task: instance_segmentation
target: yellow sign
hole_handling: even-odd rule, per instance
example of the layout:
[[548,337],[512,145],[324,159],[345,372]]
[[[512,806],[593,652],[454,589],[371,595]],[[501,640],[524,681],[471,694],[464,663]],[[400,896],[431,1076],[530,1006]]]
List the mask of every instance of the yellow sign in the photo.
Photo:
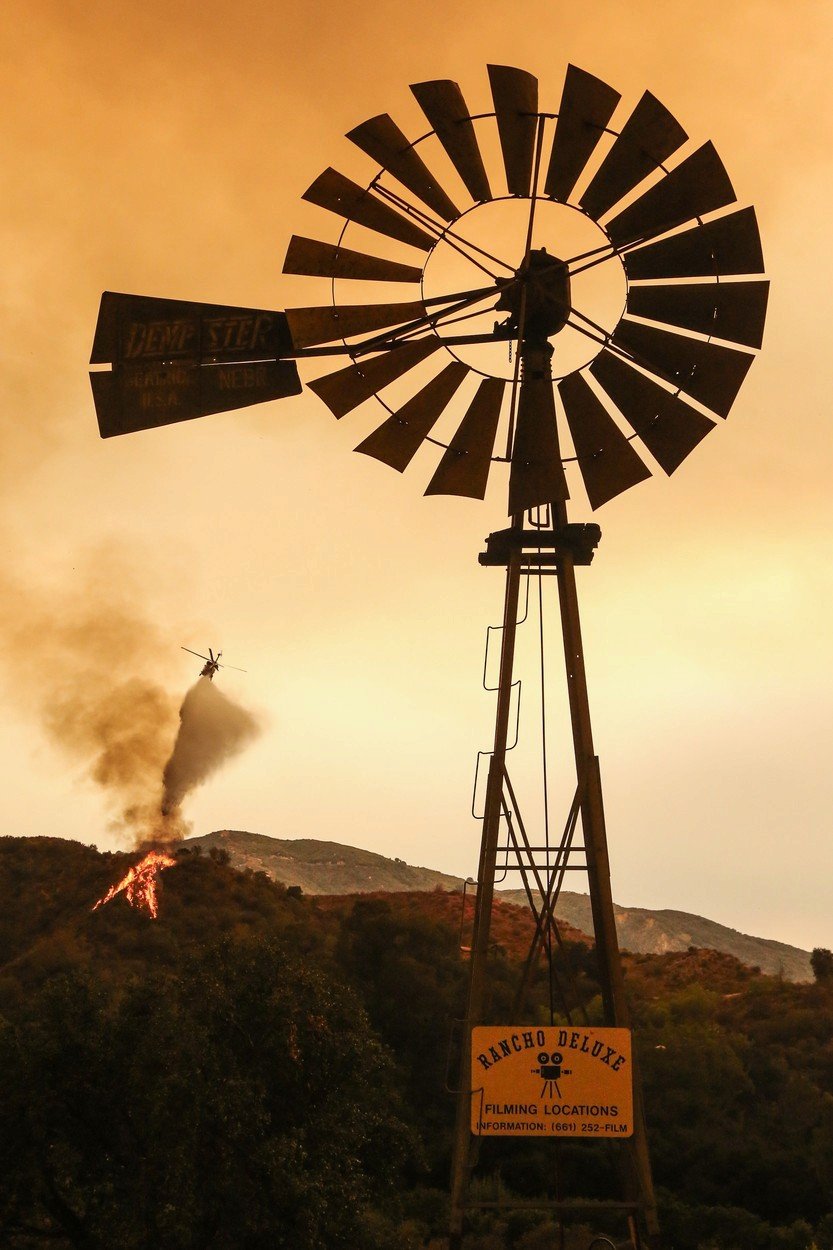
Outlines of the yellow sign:
[[633,1091],[630,1030],[624,1028],[487,1026],[472,1029],[472,1089],[471,1130],[474,1135],[523,1136],[627,1137],[633,1133]]

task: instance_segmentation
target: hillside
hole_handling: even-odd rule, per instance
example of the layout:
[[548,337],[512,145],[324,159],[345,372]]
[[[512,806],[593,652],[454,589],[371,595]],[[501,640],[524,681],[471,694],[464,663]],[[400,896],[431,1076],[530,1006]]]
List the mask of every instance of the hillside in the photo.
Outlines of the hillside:
[[[462,908],[462,894],[439,890],[428,890],[319,895],[314,900],[318,911],[327,915],[344,916],[349,914],[357,903],[395,903],[397,915],[413,921],[428,920],[441,926],[452,933],[462,954],[467,956],[473,931],[474,897],[469,893]],[[534,930],[534,921],[529,910],[499,897],[495,898],[490,928],[490,937],[496,951],[509,959],[522,960],[526,958]],[[560,931],[563,941],[578,944],[586,949],[591,943],[585,934],[575,929],[567,922],[561,922]]]
[[[308,894],[349,894],[462,888],[462,879],[424,867],[413,867],[400,860],[333,842],[310,839],[279,839],[249,832],[225,830],[188,840],[187,845],[226,849],[235,867],[263,872],[288,886],[297,884]],[[733,956],[748,967],[759,967],[763,972],[798,982],[812,980],[809,952],[769,939],[747,935],[705,918],[680,911],[628,908],[615,904],[619,945],[637,954],[663,954],[695,947],[714,950]],[[591,930],[590,904],[588,895],[564,891],[559,898],[558,917],[585,934]],[[502,900],[526,906],[523,890],[500,891]]]
[[[623,949],[642,954],[660,954],[683,951],[693,947],[714,950],[732,955],[745,965],[759,968],[765,973],[799,982],[812,980],[809,952],[774,940],[747,935],[703,917],[675,910],[652,910],[614,905],[619,942]],[[586,932],[592,923],[589,895],[564,891],[560,896],[558,914],[575,928]],[[523,891],[505,892],[504,897],[520,904],[524,901]]]
[[297,885],[309,894],[342,894],[426,890],[437,888],[458,889],[462,883],[461,879],[431,869],[407,865],[404,861],[333,842],[313,839],[280,839],[250,832],[225,830],[186,840],[187,847],[215,848],[227,850],[237,868],[263,872],[288,886]]
[[[260,870],[236,870],[222,849],[181,846],[159,882],[159,920],[128,906],[123,894],[95,912],[91,904],[138,859],[56,838],[0,838],[0,1226],[3,1250],[193,1250],[194,1246],[307,1250],[443,1250],[453,1099],[448,1092],[466,987],[470,904],[461,920],[461,895],[444,889],[298,896]],[[673,1250],[833,1250],[833,1046],[833,983],[796,984],[763,975],[712,949],[627,955],[625,973],[640,1058],[663,1226]],[[557,1243],[557,1230],[539,1211],[539,1198],[552,1192],[553,1155],[535,1141],[488,1142],[478,1166],[487,1192],[497,1185],[515,1207],[508,1218],[484,1211],[463,1250],[542,1250]],[[554,1003],[541,965],[523,1014],[528,1021],[599,1019],[600,998],[595,955],[579,935],[569,931],[555,956]],[[490,1018],[510,1020],[531,921],[527,911],[501,898],[496,907],[490,962]],[[616,1192],[616,1158],[593,1142],[573,1142],[558,1155],[562,1191],[590,1201]],[[565,1250],[587,1250],[594,1231],[581,1219],[568,1229]],[[349,859],[349,847],[325,852]]]

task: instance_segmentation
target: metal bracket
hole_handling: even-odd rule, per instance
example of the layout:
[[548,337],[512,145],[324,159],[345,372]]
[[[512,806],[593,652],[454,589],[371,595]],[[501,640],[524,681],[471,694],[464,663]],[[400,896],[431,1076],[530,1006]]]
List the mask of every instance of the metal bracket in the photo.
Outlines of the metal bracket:
[[478,562],[484,566],[507,566],[512,552],[522,551],[526,561],[532,566],[555,565],[566,556],[576,565],[590,565],[601,538],[601,528],[595,524],[569,523],[556,530],[525,529],[512,527],[490,534],[486,540],[486,551],[478,555]]

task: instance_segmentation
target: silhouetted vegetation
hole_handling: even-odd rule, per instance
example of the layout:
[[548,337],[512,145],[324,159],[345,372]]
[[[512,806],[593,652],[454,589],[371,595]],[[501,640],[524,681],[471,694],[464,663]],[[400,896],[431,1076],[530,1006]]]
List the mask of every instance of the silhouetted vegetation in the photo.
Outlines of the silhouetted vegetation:
[[826,948],[814,948],[811,954],[811,966],[815,979],[822,982],[833,982],[833,952]]
[[[443,1245],[453,1099],[449,1096],[467,969],[460,952],[460,896],[436,893],[328,899],[290,893],[261,873],[234,871],[222,854],[185,852],[160,881],[160,920],[153,922],[119,898],[93,914],[91,905],[136,856],[108,855],[58,839],[0,839],[0,1242],[11,1250],[111,1250],[272,1250],[412,1250]],[[629,957],[626,967],[645,1088],[653,1160],[669,1247],[681,1250],[833,1250],[833,983],[821,950],[814,953],[815,984],[794,984],[761,975],[712,950]],[[483,1141],[476,1182],[480,1193],[535,1199],[555,1188],[593,1200],[617,1189],[614,1144],[491,1140]],[[479,1215],[468,1239],[469,1250],[553,1250],[558,1233],[539,1211]],[[508,1020],[528,926],[511,908],[497,923],[491,1017]],[[572,1017],[600,1018],[593,951],[579,940],[567,940],[555,961]],[[525,1019],[549,1021],[548,992],[539,981]],[[588,1224],[569,1232],[566,1250],[587,1250]]]

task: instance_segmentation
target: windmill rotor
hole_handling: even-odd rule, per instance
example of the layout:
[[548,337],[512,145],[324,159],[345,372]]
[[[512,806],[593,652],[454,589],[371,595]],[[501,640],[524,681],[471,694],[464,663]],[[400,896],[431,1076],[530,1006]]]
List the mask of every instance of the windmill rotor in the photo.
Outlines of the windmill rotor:
[[[594,222],[606,240],[588,254],[552,264],[567,280],[614,259],[620,262],[628,288],[624,306],[614,325],[600,326],[565,298],[563,319],[541,335],[551,340],[567,324],[591,340],[592,354],[583,367],[555,379],[559,404],[553,406],[536,380],[514,379],[514,388],[527,389],[518,443],[505,458],[496,451],[496,424],[491,418],[476,424],[465,409],[462,424],[446,439],[431,436],[441,415],[436,390],[453,396],[463,381],[444,389],[437,379],[450,378],[445,365],[404,403],[388,410],[385,422],[356,448],[402,470],[425,441],[437,442],[445,453],[426,493],[484,494],[483,463],[510,458],[510,503],[544,504],[559,494],[559,471],[553,457],[551,423],[560,409],[577,464],[593,509],[651,475],[650,460],[670,474],[714,426],[713,416],[727,416],[762,338],[769,283],[747,277],[764,271],[756,220],[751,208],[703,220],[735,203],[735,191],[711,142],[703,145],[668,169],[664,164],[685,146],[689,136],[663,105],[647,91],[617,133],[608,126],[621,98],[615,90],[575,66],[568,70],[546,164],[543,192],[535,192],[536,147],[553,116],[538,111],[536,82],[524,71],[492,66],[489,71],[506,187],[512,199],[562,203]],[[351,223],[371,228],[372,205],[389,210],[382,233],[389,236],[394,202],[400,211],[398,237],[404,241],[411,219],[435,235],[423,264],[423,278],[436,248],[469,213],[497,200],[472,119],[457,83],[417,83],[412,89],[433,130],[412,145],[407,169],[393,146],[398,130],[390,119],[376,118],[348,135],[383,166],[362,197],[320,193],[320,179],[306,197],[344,218],[343,232],[320,275],[335,284],[348,277],[343,242]],[[377,339],[378,355],[366,357],[361,341],[348,343],[353,326],[396,315],[396,304],[357,305],[332,299],[327,310],[287,310],[290,332],[305,347],[304,326],[317,318],[354,353],[354,361],[310,384],[338,418],[385,389],[423,361],[432,350],[428,337],[413,339],[407,353],[392,319],[386,342]],[[452,217],[453,202],[415,151],[433,133],[476,204]],[[528,288],[532,250],[504,281],[502,294],[489,308],[511,307]],[[536,490],[512,489],[511,476],[523,475],[512,452],[529,470],[535,455]],[[577,201],[571,197],[603,140],[608,148]],[[479,472],[449,474],[450,455],[479,464]],[[416,282],[385,260],[379,273],[384,281]],[[388,190],[391,177],[436,215],[407,202],[402,192]],[[349,281],[362,281],[377,261],[365,253],[361,272],[351,271]],[[499,341],[501,328],[517,335],[518,315],[502,326],[494,324],[492,342]],[[297,274],[296,249],[291,244],[284,270]],[[403,319],[419,309],[419,300],[401,304]],[[430,332],[441,338],[442,314],[430,322]],[[390,454],[397,424],[402,455]],[[409,239],[409,246],[425,250],[425,238]],[[535,438],[525,437],[525,425],[535,427]],[[740,273],[747,281],[726,281]]]
[[[348,359],[307,384],[339,420],[375,396],[387,411],[383,420],[355,448],[403,472],[426,443],[441,451],[425,493],[484,497],[492,463],[510,462],[510,512],[562,496],[563,462],[575,462],[593,509],[650,476],[655,466],[671,474],[722,417],[726,418],[762,340],[768,290],[754,209],[740,207],[725,168],[711,142],[688,152],[688,134],[660,101],[647,91],[616,130],[611,124],[622,106],[616,89],[576,66],[568,66],[557,113],[540,111],[536,78],[519,68],[490,65],[491,111],[473,114],[458,84],[446,79],[419,83],[410,88],[431,129],[412,143],[388,113],[376,116],[350,130],[347,138],[380,168],[365,186],[329,166],[302,196],[342,221],[336,241],[293,235],[284,260],[284,273],[327,281],[329,300],[281,312],[104,293],[91,359],[93,391],[103,437],[162,425],[301,393],[298,359],[334,356]],[[546,229],[516,246],[508,260],[478,241],[474,220],[496,204],[543,218],[553,204],[596,233],[596,244],[565,258]],[[582,276],[613,262],[626,292],[621,307],[600,322],[581,301]],[[499,373],[470,351],[517,344],[516,366],[525,346],[539,353],[546,340],[553,349],[552,397],[539,368]],[[433,294],[427,280],[441,251],[472,271],[467,284]],[[559,366],[564,332],[583,342],[586,358],[565,371]],[[351,243],[356,228],[398,258]],[[456,183],[449,192],[431,166],[443,163]],[[340,293],[356,287],[373,293],[360,302]],[[521,328],[521,304],[537,310]],[[543,307],[558,310],[555,320],[541,320]],[[397,296],[377,298],[380,286],[397,290]]]

